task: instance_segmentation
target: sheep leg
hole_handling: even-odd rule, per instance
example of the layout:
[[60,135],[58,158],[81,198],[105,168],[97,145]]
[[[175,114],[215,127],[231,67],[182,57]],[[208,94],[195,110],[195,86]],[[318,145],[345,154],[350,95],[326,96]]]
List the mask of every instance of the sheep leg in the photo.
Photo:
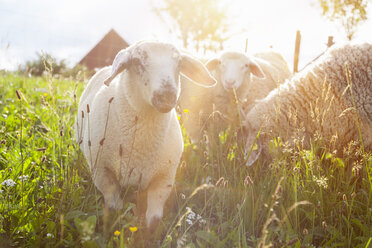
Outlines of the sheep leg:
[[93,173],[93,180],[96,186],[103,195],[104,197],[105,205],[110,208],[115,209],[123,209],[122,200],[120,196],[120,186],[118,181],[115,175],[111,170],[104,166],[103,167],[97,168]]
[[152,181],[148,187],[147,192],[147,199],[146,222],[146,226],[150,229],[154,229],[163,216],[163,210],[165,203],[169,196],[171,192],[173,184],[173,180],[169,178],[162,176],[156,176]]

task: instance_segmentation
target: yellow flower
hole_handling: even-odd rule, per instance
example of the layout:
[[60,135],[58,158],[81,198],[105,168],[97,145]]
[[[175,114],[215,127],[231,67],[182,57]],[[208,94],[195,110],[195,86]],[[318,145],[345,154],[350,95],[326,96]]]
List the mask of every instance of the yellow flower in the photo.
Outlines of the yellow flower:
[[120,235],[120,231],[116,230],[114,233],[115,236],[119,236]]
[[46,93],[44,93],[45,98],[48,94]]
[[187,113],[190,111],[188,109],[184,109],[184,112]]
[[136,227],[129,227],[129,230],[133,233],[137,231],[139,229]]

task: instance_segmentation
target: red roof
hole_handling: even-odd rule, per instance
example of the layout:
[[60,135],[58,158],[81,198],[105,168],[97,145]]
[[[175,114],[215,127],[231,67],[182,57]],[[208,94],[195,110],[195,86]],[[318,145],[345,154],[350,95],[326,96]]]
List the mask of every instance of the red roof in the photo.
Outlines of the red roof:
[[93,70],[97,68],[101,68],[105,66],[111,65],[116,55],[119,51],[128,47],[130,45],[112,28],[102,39],[102,40],[98,42],[96,46],[90,51],[88,53],[79,63],[85,65],[88,69]]

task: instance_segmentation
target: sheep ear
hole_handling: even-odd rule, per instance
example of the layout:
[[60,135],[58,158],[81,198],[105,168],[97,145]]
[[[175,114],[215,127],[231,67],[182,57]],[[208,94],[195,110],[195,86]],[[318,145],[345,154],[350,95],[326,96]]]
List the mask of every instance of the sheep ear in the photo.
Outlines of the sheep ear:
[[210,60],[205,64],[205,65],[209,71],[217,70],[216,69],[216,67],[221,63],[219,59],[215,58]]
[[251,133],[248,137],[247,142],[245,148],[245,154],[246,166],[251,166],[259,157],[262,151],[262,148],[261,139],[259,139],[259,133],[257,136],[253,136]]
[[124,49],[125,50],[121,50],[116,56],[113,62],[112,66],[112,70],[110,76],[106,79],[104,80],[104,84],[107,86],[109,86],[112,80],[121,72],[125,69],[129,67],[131,59],[130,53],[128,50]]
[[256,62],[251,60],[247,65],[250,69],[251,73],[257,77],[263,79],[265,78],[265,75],[261,68]]
[[215,85],[216,81],[205,66],[199,61],[195,59],[188,55],[183,54],[180,63],[180,73],[192,81],[196,84],[205,87],[210,87]]

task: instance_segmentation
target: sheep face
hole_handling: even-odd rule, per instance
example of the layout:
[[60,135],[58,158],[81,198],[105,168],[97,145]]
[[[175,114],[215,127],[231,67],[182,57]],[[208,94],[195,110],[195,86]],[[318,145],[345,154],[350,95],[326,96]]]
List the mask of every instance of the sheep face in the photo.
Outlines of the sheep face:
[[144,101],[161,113],[167,113],[176,106],[180,91],[180,86],[179,77],[181,73],[193,80],[202,84],[211,85],[215,85],[215,80],[210,75],[207,69],[198,61],[184,54],[181,54],[173,45],[156,42],[141,42],[118,53],[113,63],[111,76],[104,82],[107,86],[114,77],[126,68],[133,79],[130,83],[135,84]]
[[147,103],[151,105],[158,111],[162,113],[167,113],[175,106],[180,92],[179,77],[179,68],[181,57],[177,49],[170,45],[160,44],[143,44],[132,51],[132,64],[131,73],[135,75],[142,83],[141,88],[142,97]]
[[255,61],[244,54],[237,52],[225,52],[218,59],[213,59],[206,64],[207,68],[211,70],[216,70],[219,74],[220,80],[224,89],[228,91],[232,89],[238,89],[243,83],[245,81],[250,79],[250,73],[260,78],[264,78],[265,77],[260,67]]

